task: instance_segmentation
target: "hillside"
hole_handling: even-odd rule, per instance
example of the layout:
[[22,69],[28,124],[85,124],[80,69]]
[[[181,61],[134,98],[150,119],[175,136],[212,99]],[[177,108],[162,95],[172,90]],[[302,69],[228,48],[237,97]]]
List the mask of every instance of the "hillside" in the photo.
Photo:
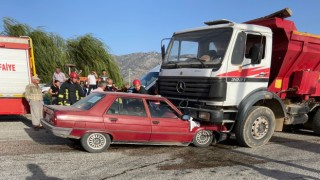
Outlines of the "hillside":
[[120,70],[125,82],[128,82],[129,78],[128,74],[130,68],[130,72],[131,78],[130,76],[131,81],[134,79],[139,78],[151,69],[157,65],[161,63],[161,54],[156,52],[149,52],[147,53],[135,53],[119,56],[113,55],[115,56],[113,56],[116,62],[118,63]]

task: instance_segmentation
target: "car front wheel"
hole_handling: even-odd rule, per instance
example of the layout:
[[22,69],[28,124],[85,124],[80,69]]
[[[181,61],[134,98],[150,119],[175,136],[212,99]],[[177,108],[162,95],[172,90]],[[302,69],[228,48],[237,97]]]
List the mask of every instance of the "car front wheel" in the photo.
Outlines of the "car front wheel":
[[87,151],[91,153],[97,153],[102,152],[110,146],[111,140],[109,135],[100,133],[86,133],[81,139],[81,144],[83,148]]
[[213,141],[213,135],[212,131],[202,130],[198,131],[194,136],[193,143],[196,147],[208,147]]

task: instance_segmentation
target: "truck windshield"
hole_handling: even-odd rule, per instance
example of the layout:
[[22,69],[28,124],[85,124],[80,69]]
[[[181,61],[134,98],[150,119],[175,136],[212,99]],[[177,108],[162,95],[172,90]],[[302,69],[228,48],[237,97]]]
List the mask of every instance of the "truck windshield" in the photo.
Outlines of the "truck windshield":
[[221,65],[232,34],[232,28],[220,28],[218,29],[212,29],[190,32],[185,33],[177,34],[173,36],[169,45],[164,63],[163,62],[162,68],[214,68],[218,69]]
[[158,79],[159,73],[160,72],[150,72],[148,73],[144,76],[141,78],[141,82],[144,87],[147,87],[148,86]]

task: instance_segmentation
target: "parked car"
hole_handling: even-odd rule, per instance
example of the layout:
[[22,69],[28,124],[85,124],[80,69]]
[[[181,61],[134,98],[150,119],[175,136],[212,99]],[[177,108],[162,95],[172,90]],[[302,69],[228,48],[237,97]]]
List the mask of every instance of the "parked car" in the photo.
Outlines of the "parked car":
[[51,131],[54,135],[65,138],[79,139],[81,144],[86,151],[91,152],[101,152],[108,148],[111,143],[127,143],[165,145],[182,145],[186,146],[192,143],[198,147],[207,147],[214,141],[214,132],[226,131],[226,127],[222,125],[214,124],[207,122],[198,122],[191,119],[189,115],[184,115],[168,100],[165,97],[129,93],[108,92],[94,93],[81,100],[71,106],[44,105],[44,117],[41,122],[45,128]]
[[51,83],[46,83],[48,84],[44,83],[39,84],[40,88],[41,86],[42,93],[48,93],[51,87]]

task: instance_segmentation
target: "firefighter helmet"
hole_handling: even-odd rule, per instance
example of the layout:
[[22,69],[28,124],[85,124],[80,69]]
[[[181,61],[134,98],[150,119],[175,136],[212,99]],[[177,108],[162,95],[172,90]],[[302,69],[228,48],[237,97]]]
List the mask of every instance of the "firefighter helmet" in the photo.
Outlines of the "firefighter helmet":
[[141,81],[138,79],[136,79],[133,81],[133,85],[137,85],[135,84],[141,85]]
[[71,72],[70,74],[70,78],[78,78],[78,74],[75,72]]

